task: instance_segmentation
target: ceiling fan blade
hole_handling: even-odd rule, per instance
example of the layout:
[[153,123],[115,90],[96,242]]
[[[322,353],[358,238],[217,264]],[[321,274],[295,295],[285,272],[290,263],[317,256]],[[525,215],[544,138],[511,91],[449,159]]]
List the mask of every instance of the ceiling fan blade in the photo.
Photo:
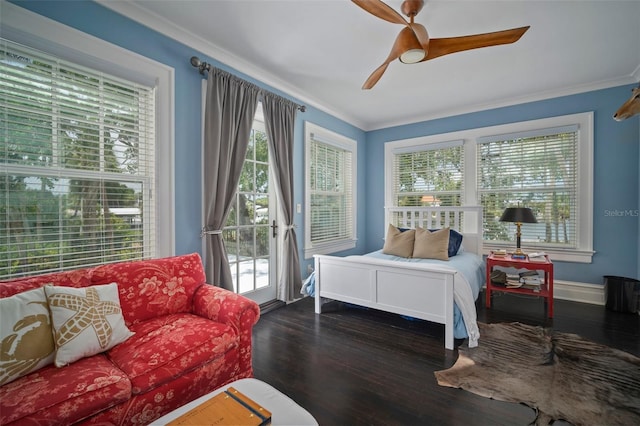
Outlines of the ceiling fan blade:
[[506,30],[466,36],[446,38],[430,39],[427,56],[422,61],[430,60],[445,55],[473,49],[513,43],[519,40],[524,33],[529,29],[529,26]]
[[407,25],[407,21],[396,11],[392,8],[383,2],[379,0],[352,0],[352,2],[373,15],[389,22],[398,24]]
[[411,28],[405,27],[398,35],[390,52],[388,56],[384,62],[371,74],[365,82],[362,87],[363,90],[367,90],[372,88],[378,81],[384,73],[391,62],[399,58],[400,54],[403,52],[406,41],[405,42],[406,32],[409,31],[411,35]]
[[386,70],[390,62],[385,62],[376,69],[368,78],[365,82],[362,87],[363,90],[367,90],[372,88],[378,81],[382,76]]

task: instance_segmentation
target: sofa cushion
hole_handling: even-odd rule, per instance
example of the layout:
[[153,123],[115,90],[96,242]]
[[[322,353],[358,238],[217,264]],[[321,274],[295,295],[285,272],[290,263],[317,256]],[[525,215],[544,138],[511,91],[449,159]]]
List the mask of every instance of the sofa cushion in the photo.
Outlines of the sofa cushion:
[[50,423],[53,418],[57,424],[70,424],[128,400],[131,395],[131,386],[128,378],[103,355],[98,355],[79,361],[61,369],[51,365],[0,387],[0,425],[16,421],[20,423]]
[[55,366],[61,367],[85,357],[91,356],[109,349],[129,338],[132,334],[125,324],[120,305],[117,285],[112,283],[105,285],[100,285],[77,289],[69,287],[53,286],[48,285],[44,287],[49,306],[56,347]]
[[132,383],[132,393],[141,394],[170,381],[188,372],[223,356],[229,351],[237,348],[239,341],[238,335],[232,327],[191,314],[172,314],[133,325],[131,329],[135,335],[106,353],[115,365],[127,374]]
[[126,324],[130,326],[138,322],[165,315],[191,311],[193,296],[197,288],[206,281],[201,259],[197,252],[193,254],[157,259],[109,264],[98,267],[93,271],[92,278],[93,284],[104,284],[114,282],[118,283],[121,304]]
[[48,284],[72,287],[85,287],[91,284],[91,275],[92,269],[78,269],[80,270],[66,271],[14,279],[6,281],[0,281],[0,298],[4,298],[29,290],[42,287]]
[[55,349],[52,332],[51,321],[44,289],[38,288],[0,299],[0,385],[8,383],[52,363],[54,359]]

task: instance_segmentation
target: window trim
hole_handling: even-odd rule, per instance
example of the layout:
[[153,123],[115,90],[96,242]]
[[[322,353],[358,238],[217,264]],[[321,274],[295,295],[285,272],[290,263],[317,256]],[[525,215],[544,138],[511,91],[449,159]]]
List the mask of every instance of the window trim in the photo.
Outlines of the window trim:
[[155,252],[152,257],[163,257],[175,255],[175,199],[174,142],[175,138],[174,111],[174,69],[166,65],[83,32],[10,3],[2,1],[2,33],[4,37],[87,67],[102,70],[113,75],[155,88],[156,94],[155,112],[156,116],[155,136],[156,140],[156,171],[155,184],[157,189],[155,202],[156,208]]
[[[357,237],[357,142],[345,136],[331,131],[305,120],[304,130],[305,135],[305,233],[304,256],[306,260],[317,254],[329,254],[354,248],[356,247]],[[351,161],[352,175],[351,179],[352,187],[352,198],[351,202],[352,206],[352,237],[333,241],[329,243],[313,244],[311,240],[311,220],[310,216],[311,206],[310,171],[311,137],[312,133],[318,135],[323,143],[331,145],[351,152]]]
[[[385,143],[385,206],[393,206],[393,158],[395,153],[458,139],[464,139],[464,159],[465,163],[463,205],[467,206],[478,205],[479,201],[477,186],[477,139],[499,135],[542,130],[550,128],[577,124],[579,128],[577,157],[578,165],[578,188],[580,216],[577,220],[577,249],[544,249],[554,260],[583,263],[591,263],[593,254],[593,183],[594,165],[593,161],[594,139],[594,113],[591,111],[580,113],[546,118],[478,128],[401,140],[392,141]],[[487,254],[498,246],[483,242],[483,253]]]

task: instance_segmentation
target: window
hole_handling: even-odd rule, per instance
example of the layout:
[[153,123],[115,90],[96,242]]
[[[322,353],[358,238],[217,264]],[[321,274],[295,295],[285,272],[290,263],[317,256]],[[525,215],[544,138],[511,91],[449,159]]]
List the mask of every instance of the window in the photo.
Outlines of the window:
[[570,249],[577,249],[577,221],[579,217],[577,163],[579,131],[577,124],[561,128],[543,129],[525,133],[485,137],[478,139],[478,187],[480,202],[483,208],[484,240],[499,243],[510,243],[514,242],[515,224],[500,222],[499,219],[505,207],[521,205],[533,209],[538,224],[527,224],[522,227],[522,241],[531,247]]
[[394,206],[462,206],[464,161],[463,140],[449,143],[424,145],[409,148],[395,150],[393,158]]
[[3,4],[3,38],[0,42],[0,221],[0,279],[88,266],[114,261],[173,255],[174,249],[172,134],[173,130],[172,110],[173,72],[169,67],[10,4]]
[[357,154],[355,141],[307,122],[305,126],[306,179],[305,238],[305,257],[309,258],[314,254],[332,253],[356,247],[356,218],[355,214],[356,196],[356,164]]
[[515,240],[515,225],[498,221],[506,207],[519,205],[532,208],[539,223],[522,225],[522,241],[525,246],[547,251],[557,260],[580,262],[590,262],[593,252],[592,212],[593,208],[593,113],[578,114],[462,131],[407,140],[388,142],[385,147],[385,205],[481,205],[483,209],[483,230],[485,251],[495,248],[512,247]]

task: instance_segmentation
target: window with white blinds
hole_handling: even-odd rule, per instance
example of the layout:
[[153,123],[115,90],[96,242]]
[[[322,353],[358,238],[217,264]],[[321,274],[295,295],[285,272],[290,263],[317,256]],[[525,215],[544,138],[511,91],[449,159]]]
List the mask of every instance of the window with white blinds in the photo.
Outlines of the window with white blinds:
[[310,123],[306,123],[306,175],[305,248],[305,258],[315,254],[330,253],[355,247],[355,220],[356,142],[343,136],[321,128]]
[[577,221],[580,216],[578,198],[579,191],[578,170],[578,151],[579,129],[576,125],[530,131],[507,135],[483,137],[478,139],[477,158],[477,177],[479,201],[483,208],[484,220],[484,241],[499,242],[515,242],[515,224],[498,221],[505,207],[525,206],[532,209],[539,223],[522,225],[522,242],[530,247],[540,246],[547,248],[577,248]]
[[107,75],[100,71],[77,65],[10,41],[0,38],[0,199],[0,279],[88,266],[109,262],[150,257],[154,254],[156,213],[154,200],[155,158],[155,100],[154,89]]
[[483,237],[485,253],[497,248],[511,248],[515,246],[515,224],[498,221],[506,207],[519,206],[533,208],[538,224],[522,224],[522,245],[524,249],[547,252],[556,260],[590,263],[593,255],[593,112],[581,113],[458,131],[389,142],[385,143],[385,206],[455,205],[483,207]]
[[393,157],[393,188],[394,206],[461,206],[464,188],[464,161],[463,140],[436,144],[431,144],[396,150]]

